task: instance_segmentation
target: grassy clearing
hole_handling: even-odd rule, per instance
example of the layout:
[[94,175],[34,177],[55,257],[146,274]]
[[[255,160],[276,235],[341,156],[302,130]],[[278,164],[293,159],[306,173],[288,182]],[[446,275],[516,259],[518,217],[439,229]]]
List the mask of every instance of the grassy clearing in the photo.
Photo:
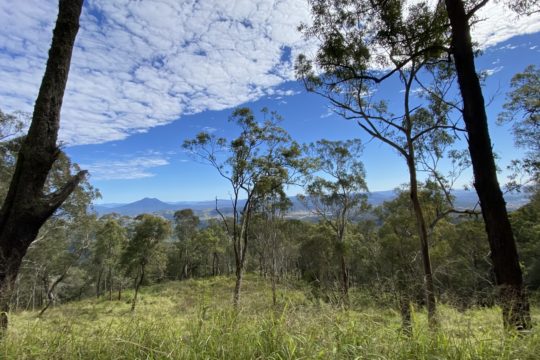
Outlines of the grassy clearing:
[[[400,320],[396,312],[373,307],[350,310],[338,309],[327,304],[314,302],[307,298],[308,288],[279,288],[279,305],[275,310],[271,305],[270,285],[255,276],[248,276],[245,283],[240,312],[235,312],[231,306],[233,279],[222,277],[205,280],[175,282],[144,288],[135,314],[129,312],[130,305],[126,300],[114,301],[89,299],[51,309],[42,319],[36,319],[36,313],[26,312],[12,315],[11,327],[5,339],[0,345],[0,358],[7,359],[538,359],[540,355],[540,331],[536,328],[524,337],[506,333],[502,330],[500,313],[495,309],[477,309],[461,313],[449,307],[440,306],[441,328],[436,334],[429,334],[426,328],[427,321],[423,312],[415,312],[414,331],[410,338],[399,332]],[[536,308],[534,314],[537,325],[540,313]]]

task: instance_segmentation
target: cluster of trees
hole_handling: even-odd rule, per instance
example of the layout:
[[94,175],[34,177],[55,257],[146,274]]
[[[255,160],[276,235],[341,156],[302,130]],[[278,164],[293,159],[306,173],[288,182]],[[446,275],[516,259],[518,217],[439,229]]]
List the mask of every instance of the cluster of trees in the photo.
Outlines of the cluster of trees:
[[[91,202],[100,194],[83,180],[60,209],[46,222],[24,258],[10,301],[13,309],[41,309],[41,314],[53,304],[91,296],[122,300],[123,289],[134,288],[131,308],[135,307],[140,286],[162,281],[235,274],[241,280],[245,271],[258,273],[271,281],[273,292],[273,304],[277,302],[276,284],[293,279],[306,281],[312,286],[312,297],[350,307],[349,291],[353,289],[401,310],[404,327],[410,326],[411,304],[427,305],[424,280],[425,271],[415,206],[411,200],[409,185],[396,190],[396,198],[374,208],[367,204],[365,170],[360,160],[362,147],[359,140],[337,141],[322,140],[300,148],[277,123],[280,117],[263,110],[266,121],[258,122],[250,109],[238,109],[230,119],[240,125],[240,136],[230,141],[202,133],[184,145],[196,157],[205,159],[230,181],[234,194],[230,209],[216,208],[216,218],[200,219],[190,208],[175,212],[172,221],[148,214],[132,218],[112,214],[97,218],[91,211]],[[418,184],[418,203],[422,210],[428,237],[434,299],[462,308],[495,304],[495,280],[483,221],[478,212],[453,210],[453,199],[436,175]],[[526,284],[531,290],[540,288],[539,237],[540,203],[537,191],[529,204],[513,213],[511,217],[520,249]],[[306,220],[289,217],[291,203],[282,188],[289,183],[304,184],[304,194],[298,198],[313,215]],[[0,143],[2,152],[1,168],[4,180],[11,176],[21,138],[14,137]],[[54,188],[79,169],[62,153],[45,185]],[[3,134],[22,127],[21,116],[1,114]],[[241,287],[237,283],[233,299],[238,305]]]
[[[410,305],[425,306],[423,265],[414,211],[407,187],[397,189],[395,198],[377,207],[368,207],[363,195],[355,191],[346,196],[325,180],[332,190],[322,192],[308,191],[304,199],[314,214],[322,214],[316,219],[295,219],[288,216],[288,205],[266,200],[253,210],[246,237],[248,241],[243,271],[259,274],[270,281],[273,291],[272,304],[277,302],[276,284],[302,280],[310,285],[312,298],[342,306],[362,306],[366,296],[384,306],[392,306],[401,311],[405,327],[411,323]],[[83,210],[68,216],[62,211],[47,222],[25,257],[10,301],[13,310],[41,310],[41,314],[51,305],[92,296],[113,300],[131,301],[134,310],[140,286],[166,281],[236,274],[237,262],[233,238],[220,218],[199,219],[191,209],[178,210],[171,221],[147,214],[132,218],[112,214],[97,218],[86,211],[88,203],[80,200],[74,207]],[[489,255],[489,247],[481,215],[461,214],[437,220],[446,205],[446,198],[434,182],[419,184],[419,199],[429,226],[430,248],[434,285],[434,296],[438,301],[463,309],[473,306],[490,306],[496,303],[496,281]],[[531,290],[540,290],[540,227],[540,197],[537,193],[529,204],[511,214],[527,286]],[[314,178],[306,187],[317,187],[322,178]],[[125,299],[122,292],[127,288],[134,289],[133,295]],[[231,228],[234,217],[225,216]],[[343,182],[336,181],[335,186],[343,186]],[[362,181],[355,186],[365,186]]]
[[[441,144],[447,145],[460,132],[466,133],[468,152],[474,176],[474,186],[479,198],[497,284],[500,291],[500,304],[503,310],[503,320],[506,326],[521,329],[530,328],[530,311],[512,229],[497,175],[481,83],[475,67],[475,51],[470,32],[478,13],[489,1],[444,0],[433,3],[426,1],[409,3],[398,0],[342,0],[310,0],[313,22],[300,28],[307,37],[318,41],[321,45],[314,56],[299,55],[296,66],[297,74],[308,90],[327,98],[339,114],[348,119],[356,120],[362,130],[393,148],[405,159],[410,176],[409,193],[415,212],[424,269],[425,293],[430,323],[436,325],[436,315],[433,276],[430,259],[428,229],[419,200],[417,174],[419,162],[435,173],[434,167],[441,155]],[[403,87],[403,107],[398,114],[391,113],[386,102],[372,96],[378,85],[392,78],[398,78]],[[522,15],[540,11],[537,1],[507,2],[510,8]],[[414,85],[423,92],[424,102],[417,104],[410,99]],[[460,99],[451,99],[454,76],[457,80]],[[425,161],[424,152],[430,153],[428,158],[435,159],[430,165]]]
[[[433,6],[421,0],[408,7],[401,0],[310,0],[314,23],[300,28],[308,38],[316,38],[321,46],[313,58],[299,56],[295,70],[308,89],[327,98],[340,116],[357,121],[360,129],[396,150],[404,158],[410,181],[394,200],[369,211],[363,194],[367,189],[357,141],[341,142],[324,141],[302,148],[278,125],[279,115],[263,110],[264,120],[259,122],[249,109],[237,109],[230,119],[241,129],[237,138],[229,140],[202,133],[183,145],[193,156],[212,165],[231,186],[231,216],[216,208],[219,218],[202,228],[195,214],[186,209],[175,214],[174,241],[170,239],[171,225],[164,219],[146,214],[134,219],[114,218],[97,219],[86,209],[97,193],[84,179],[85,173],[74,166],[56,145],[63,96],[83,0],[60,0],[58,17],[44,77],[26,137],[15,139],[8,132],[21,130],[15,116],[2,114],[2,175],[11,180],[2,181],[3,203],[0,213],[0,328],[6,328],[9,305],[38,304],[45,309],[57,300],[83,296],[93,286],[97,296],[122,290],[131,278],[134,288],[133,309],[141,283],[231,272],[237,276],[233,304],[239,305],[243,273],[256,268],[275,283],[290,274],[311,281],[315,289],[326,290],[338,283],[338,301],[348,307],[350,285],[376,289],[374,296],[395,294],[406,328],[410,322],[410,303],[425,303],[431,325],[436,325],[436,298],[468,304],[488,301],[482,293],[496,285],[505,325],[520,329],[531,327],[529,305],[516,245],[520,242],[526,279],[535,287],[539,265],[533,260],[538,250],[538,72],[533,66],[513,79],[513,90],[500,121],[513,121],[518,146],[528,146],[527,158],[514,161],[515,168],[526,170],[536,192],[530,204],[509,217],[497,177],[480,79],[476,73],[470,27],[477,13],[488,1],[441,0]],[[482,219],[459,218],[475,212],[454,209],[451,189],[457,175],[470,164],[474,174],[474,186],[479,197]],[[284,187],[303,181],[307,193],[302,199],[320,218],[319,224],[289,220],[285,216],[289,206]],[[397,78],[403,87],[401,109],[394,113],[386,101],[375,97],[377,85],[391,78]],[[538,10],[536,1],[520,1],[509,4],[517,13],[529,14]],[[468,151],[455,150],[452,144],[460,134],[466,134]],[[448,176],[442,174],[437,164],[448,158],[455,167]],[[420,170],[430,174],[423,182],[417,177]],[[414,89],[421,89],[420,99],[411,99]],[[460,96],[453,99],[456,78]]]

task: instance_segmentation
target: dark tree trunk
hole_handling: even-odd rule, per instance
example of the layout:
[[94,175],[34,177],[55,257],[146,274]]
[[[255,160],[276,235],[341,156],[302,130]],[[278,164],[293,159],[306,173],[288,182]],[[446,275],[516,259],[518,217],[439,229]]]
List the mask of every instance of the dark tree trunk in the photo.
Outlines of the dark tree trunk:
[[408,296],[402,294],[399,299],[400,305],[400,311],[402,323],[402,330],[405,334],[410,335],[412,334],[412,323],[411,304],[409,299]]
[[212,276],[216,276],[218,275],[219,263],[219,258],[217,253],[215,252],[213,253],[212,266]]
[[74,42],[79,26],[79,19],[84,0],[60,0],[58,16],[45,72],[35,105],[30,128],[18,155],[15,169],[8,192],[0,212],[0,329],[6,330],[8,323],[9,298],[23,258],[29,246],[35,239],[42,225],[64,201],[68,197],[85,175],[85,171],[78,173],[62,188],[51,194],[44,194],[44,185],[50,170],[60,151],[56,143],[59,127],[61,106],[68,75]]
[[68,272],[74,263],[79,259],[82,254],[82,248],[79,254],[72,262],[65,266],[60,276],[54,281],[52,285],[49,285],[50,281],[48,276],[46,276],[45,285],[45,289],[47,296],[47,302],[45,306],[38,315],[40,318],[50,306],[53,305],[56,300],[54,293],[56,288],[64,279],[67,276]]
[[[349,304],[349,275],[347,267],[346,259],[345,258],[344,249],[341,249],[340,259],[341,267],[342,297],[342,302],[347,308]],[[344,246],[343,242],[342,245]]]
[[112,276],[112,270],[110,266],[109,267],[108,276],[109,296],[109,300],[112,300],[113,285]]
[[138,294],[140,287],[144,279],[145,271],[145,265],[141,265],[141,271],[140,276],[137,280],[136,282],[135,289],[134,297],[132,302],[131,311],[133,311],[135,310]]
[[399,309],[401,317],[402,324],[401,328],[404,334],[408,335],[412,335],[412,326],[411,299],[410,292],[412,291],[411,284],[407,275],[409,268],[405,265],[403,256],[400,253],[400,268],[396,273],[396,284],[397,292]]
[[[233,239],[235,258],[236,272],[236,281],[233,296],[233,305],[236,310],[238,308],[240,301],[240,296],[242,284],[244,267],[248,241],[248,227],[251,210],[251,205],[248,204],[245,208],[240,231],[233,230]],[[235,223],[238,220],[234,219]]]
[[271,283],[272,297],[272,301],[274,308],[277,304],[277,295],[276,286],[277,278],[277,274],[276,243],[276,235],[274,232],[272,235],[272,239],[271,264]]
[[237,261],[236,270],[236,279],[233,297],[233,307],[238,308],[240,301],[240,296],[243,277],[243,264],[239,261]]
[[530,311],[527,295],[523,286],[523,280],[515,242],[504,199],[497,178],[496,169],[489,132],[484,100],[480,83],[476,73],[472,43],[470,33],[469,18],[465,11],[463,0],[445,0],[452,31],[452,52],[457,72],[459,85],[463,100],[463,115],[468,135],[468,143],[474,174],[474,185],[479,198],[491,252],[491,256],[497,284],[500,289],[500,300],[503,311],[503,321],[505,326],[520,329],[527,329],[531,327]]
[[101,267],[98,274],[98,277],[96,283],[96,298],[99,298],[101,293],[101,281],[103,270]]
[[416,222],[420,241],[424,278],[426,302],[426,305],[428,313],[428,320],[429,324],[432,328],[437,325],[436,310],[436,304],[433,279],[430,255],[429,250],[429,245],[426,222],[419,199],[418,192],[418,184],[416,172],[416,167],[414,161],[414,149],[411,142],[409,140],[409,157],[407,158],[407,162],[410,178],[410,187],[409,191],[414,213],[416,218]]

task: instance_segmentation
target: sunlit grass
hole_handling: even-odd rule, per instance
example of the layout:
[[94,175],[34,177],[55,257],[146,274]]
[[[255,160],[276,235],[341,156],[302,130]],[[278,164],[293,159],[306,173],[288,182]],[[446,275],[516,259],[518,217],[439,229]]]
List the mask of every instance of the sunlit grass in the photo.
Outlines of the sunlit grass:
[[[278,307],[272,306],[269,283],[255,276],[247,276],[238,312],[232,308],[232,291],[234,280],[226,277],[159,284],[143,289],[136,311],[131,314],[129,301],[131,294],[126,292],[123,301],[114,301],[89,299],[51,309],[42,319],[37,319],[35,311],[11,315],[11,328],[0,346],[0,358],[9,359],[274,359],[538,359],[540,352],[540,332],[535,328],[531,333],[520,336],[503,332],[498,309],[476,309],[463,312],[440,305],[440,329],[434,333],[428,332],[425,314],[421,311],[414,311],[414,326],[412,336],[401,334],[399,314],[392,310],[371,306],[346,310],[327,304],[313,301],[306,295],[310,291],[301,285],[294,287],[279,287]],[[539,313],[536,308],[534,314],[537,323]]]

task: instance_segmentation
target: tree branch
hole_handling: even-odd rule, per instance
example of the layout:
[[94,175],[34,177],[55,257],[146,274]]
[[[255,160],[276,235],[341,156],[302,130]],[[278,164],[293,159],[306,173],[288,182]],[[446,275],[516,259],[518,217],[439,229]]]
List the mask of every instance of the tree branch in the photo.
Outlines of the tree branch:
[[39,212],[41,217],[47,218],[53,214],[62,204],[75,189],[78,185],[86,176],[88,172],[84,169],[75,175],[60,189],[43,197],[41,201],[41,208]]

